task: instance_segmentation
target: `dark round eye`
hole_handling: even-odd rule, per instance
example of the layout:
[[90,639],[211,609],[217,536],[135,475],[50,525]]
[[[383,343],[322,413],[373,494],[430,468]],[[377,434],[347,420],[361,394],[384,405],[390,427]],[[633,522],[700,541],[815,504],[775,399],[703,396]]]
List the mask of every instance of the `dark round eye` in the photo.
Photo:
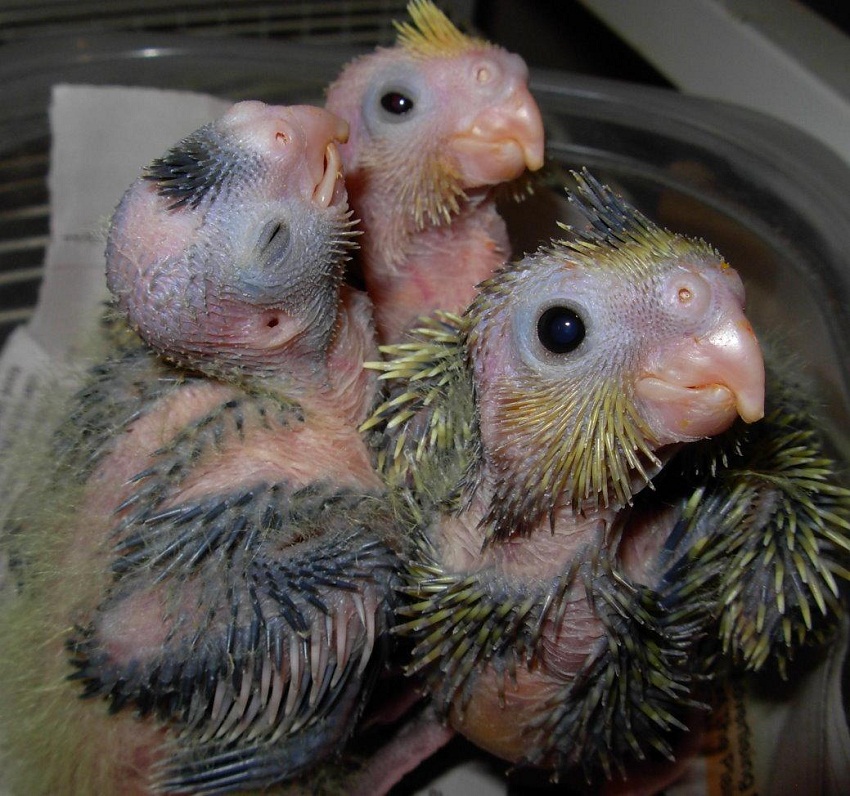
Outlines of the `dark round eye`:
[[537,322],[537,333],[541,344],[549,351],[556,354],[563,354],[571,352],[579,346],[585,337],[585,325],[581,318],[573,309],[562,306],[553,306],[544,311]]
[[407,113],[413,109],[414,103],[411,98],[397,91],[390,91],[382,96],[380,100],[381,106],[388,112],[395,115],[402,115]]

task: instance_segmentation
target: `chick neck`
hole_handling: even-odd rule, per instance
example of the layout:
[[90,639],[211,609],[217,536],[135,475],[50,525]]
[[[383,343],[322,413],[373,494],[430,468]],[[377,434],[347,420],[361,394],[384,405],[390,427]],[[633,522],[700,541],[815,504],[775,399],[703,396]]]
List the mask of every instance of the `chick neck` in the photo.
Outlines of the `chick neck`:
[[475,287],[504,263],[511,253],[505,222],[498,213],[491,189],[477,189],[459,199],[458,208],[444,224],[427,223],[420,228],[404,208],[390,204],[389,219],[383,212],[387,208],[358,208],[368,233],[363,240],[363,255],[366,285],[375,302],[375,315],[379,338],[383,344],[397,343],[419,318],[438,310],[461,313],[475,297]]

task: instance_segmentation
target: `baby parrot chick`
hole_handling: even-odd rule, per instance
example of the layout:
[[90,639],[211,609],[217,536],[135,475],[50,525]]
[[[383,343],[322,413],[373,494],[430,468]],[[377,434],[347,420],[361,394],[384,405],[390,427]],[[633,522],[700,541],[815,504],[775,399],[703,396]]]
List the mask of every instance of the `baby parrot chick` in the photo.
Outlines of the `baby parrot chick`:
[[485,41],[462,34],[430,0],[413,0],[408,7],[412,22],[400,24],[397,46],[380,49],[350,62],[327,92],[326,107],[350,123],[349,140],[341,149],[351,203],[363,226],[362,269],[367,289],[374,303],[379,338],[385,342],[397,341],[417,318],[436,309],[462,312],[474,296],[476,284],[486,278],[511,255],[505,223],[496,210],[493,188],[543,165],[544,133],[539,109],[527,86],[528,70],[521,58]]
[[414,641],[408,672],[422,675],[441,717],[475,744],[511,762],[562,771],[579,766],[592,778],[650,754],[674,755],[671,736],[682,728],[702,672],[693,657],[711,617],[705,601],[669,598],[662,575],[652,566],[677,520],[664,505],[644,507],[638,499],[676,453],[692,443],[727,431],[735,422],[759,422],[764,412],[764,367],[760,347],[744,313],[744,290],[739,276],[708,244],[664,231],[589,176],[578,175],[579,193],[570,199],[588,223],[570,239],[555,242],[494,274],[462,317],[440,312],[407,342],[383,348],[389,361],[373,365],[390,384],[389,397],[366,426],[382,428],[386,438],[383,468],[403,507],[412,513],[418,536],[405,576],[404,622],[396,630]]
[[20,590],[2,620],[4,638],[18,639],[3,670],[4,715],[21,793],[215,793],[263,787],[297,776],[340,749],[350,735],[386,655],[398,563],[391,547],[393,523],[371,455],[357,429],[373,405],[375,378],[361,364],[376,354],[368,298],[342,284],[353,232],[338,156],[348,125],[322,108],[269,106],[248,101],[178,143],[129,188],[115,213],[107,244],[107,275],[118,312],[145,343],[127,333],[115,357],[95,368],[51,444],[41,497],[49,504],[28,517],[17,535]]

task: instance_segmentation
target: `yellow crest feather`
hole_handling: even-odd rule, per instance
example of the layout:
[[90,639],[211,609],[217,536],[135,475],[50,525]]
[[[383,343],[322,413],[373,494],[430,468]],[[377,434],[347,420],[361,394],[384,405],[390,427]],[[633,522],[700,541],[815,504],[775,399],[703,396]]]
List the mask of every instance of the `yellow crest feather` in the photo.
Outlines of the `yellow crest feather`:
[[406,49],[411,55],[421,57],[450,57],[464,54],[478,48],[494,46],[484,40],[471,37],[461,32],[431,0],[412,0],[406,8],[413,22],[394,22],[398,34],[398,44]]

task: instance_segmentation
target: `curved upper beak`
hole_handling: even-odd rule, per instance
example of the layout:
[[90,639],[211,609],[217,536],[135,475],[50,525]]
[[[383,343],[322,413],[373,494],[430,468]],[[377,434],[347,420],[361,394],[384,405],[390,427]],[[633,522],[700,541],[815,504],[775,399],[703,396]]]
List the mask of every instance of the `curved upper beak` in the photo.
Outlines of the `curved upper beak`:
[[305,138],[306,155],[309,162],[310,178],[313,184],[312,201],[321,207],[328,207],[341,190],[342,178],[342,160],[338,145],[347,142],[349,133],[349,126],[347,122],[334,114],[319,108],[311,109],[307,106],[302,106],[300,118]]
[[526,170],[537,170],[543,165],[545,144],[543,122],[538,105],[525,84],[515,86],[509,99],[490,106],[475,116],[467,127],[450,138],[449,145],[456,154],[463,180],[468,186],[489,185],[516,178]]
[[705,336],[686,339],[670,347],[654,361],[652,370],[636,382],[636,394],[647,410],[647,416],[659,443],[693,440],[718,434],[727,429],[739,415],[747,423],[758,421],[764,415],[765,371],[761,349],[751,326],[741,310],[727,309],[722,320]]

